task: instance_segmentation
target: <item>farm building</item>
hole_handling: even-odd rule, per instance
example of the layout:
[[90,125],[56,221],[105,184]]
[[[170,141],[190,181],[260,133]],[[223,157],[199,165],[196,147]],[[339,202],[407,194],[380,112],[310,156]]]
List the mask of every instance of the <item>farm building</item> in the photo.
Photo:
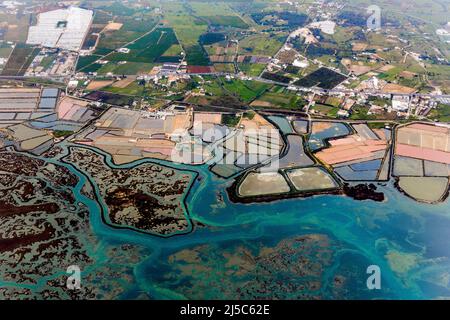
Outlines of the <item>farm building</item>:
[[93,17],[93,13],[91,10],[87,10],[75,7],[70,7],[66,9],[59,9],[43,13],[38,16],[38,22],[36,26],[31,26],[29,29],[27,43],[34,45],[41,45],[45,47],[59,48],[68,50],[77,51],[81,48],[83,42],[91,25]]

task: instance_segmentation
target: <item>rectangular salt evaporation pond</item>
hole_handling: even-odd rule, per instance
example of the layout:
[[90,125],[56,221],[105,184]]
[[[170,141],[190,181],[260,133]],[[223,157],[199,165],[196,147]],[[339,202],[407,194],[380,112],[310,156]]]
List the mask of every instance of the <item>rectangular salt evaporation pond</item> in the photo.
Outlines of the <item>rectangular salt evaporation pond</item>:
[[450,165],[441,163],[428,161],[424,161],[424,165],[425,175],[428,176],[445,177],[450,176]]
[[42,92],[41,96],[47,98],[56,98],[58,96],[59,90],[60,89],[54,88],[46,88],[42,90]]
[[15,91],[6,91],[6,92],[0,89],[0,99],[11,98],[23,98],[21,99],[30,98],[38,98],[39,96],[39,91],[27,92],[19,91],[13,90]]
[[307,168],[301,168],[286,170],[287,175],[296,189],[301,192],[310,191],[316,191],[332,189],[336,188],[339,186],[332,176],[322,168],[318,167],[311,167]]
[[378,171],[373,170],[371,171],[358,171],[352,170],[351,166],[344,166],[336,168],[333,170],[343,179],[347,181],[372,181],[377,179],[377,177]]
[[240,196],[255,196],[286,193],[290,191],[290,187],[285,179],[280,173],[276,172],[258,173],[254,172],[250,172],[244,179],[241,183],[239,187],[238,192]]
[[[110,123],[110,127],[114,128],[129,129],[134,128],[134,127],[136,123],[139,119],[139,115],[137,114],[133,116],[131,116],[127,114],[119,114],[114,117],[114,118],[111,124]],[[147,124],[152,128],[156,124],[152,122],[152,123]],[[140,119],[143,120],[147,120],[152,121],[152,119]],[[158,123],[158,120],[156,120],[156,123]]]
[[16,115],[16,113],[0,113],[0,120],[10,120],[15,119]]
[[56,113],[53,113],[49,114],[45,115],[47,116],[40,117],[37,121],[39,122],[52,123],[58,120],[57,114]]
[[289,122],[285,117],[279,116],[269,116],[268,119],[272,122],[280,129],[283,134],[287,134],[294,133],[294,131]]
[[303,141],[302,137],[295,135],[287,135],[288,147],[288,153],[279,160],[279,164],[280,168],[283,168],[293,166],[310,166],[314,164],[314,161],[304,152]]
[[41,98],[40,103],[39,101],[38,110],[36,111],[40,112],[53,111],[53,109],[55,109],[57,99],[55,98]]
[[230,128],[224,125],[220,125],[212,123],[206,123],[194,122],[194,126],[189,132],[191,135],[196,136],[208,143],[212,143],[216,141],[224,138],[231,132]]
[[356,171],[366,171],[379,170],[380,167],[382,162],[381,159],[378,159],[374,160],[357,163],[350,165],[351,169],[355,170]]
[[0,99],[0,111],[9,111],[25,112],[29,111],[29,112],[33,111],[36,107],[36,103],[37,101],[33,99],[16,99],[18,100],[10,99]]
[[[345,166],[339,166],[334,169],[337,174],[343,179],[347,181],[370,181],[377,180],[378,174],[382,164],[382,159],[371,160],[367,161],[351,163]],[[383,174],[384,178],[386,174]]]
[[314,121],[312,125],[312,133],[308,142],[309,146],[312,151],[315,151],[325,146],[325,140],[332,138],[342,137],[350,134],[351,132],[349,128],[343,123],[334,122]]
[[16,116],[16,118],[14,119],[19,120],[28,120],[30,117],[30,113],[17,113]]
[[396,139],[398,144],[405,144],[409,145],[420,146],[421,144],[421,136],[419,132],[415,132],[408,130],[401,130],[401,129],[397,131],[397,135]]
[[394,161],[393,175],[396,176],[423,176],[424,171],[423,166],[423,161],[418,159],[411,158],[399,156],[395,156]]
[[210,169],[210,171],[217,175],[221,177],[228,178],[241,171],[242,169],[234,165],[230,164],[214,164]]
[[299,134],[304,134],[308,133],[308,121],[304,120],[296,120],[292,122],[292,125],[295,132]]
[[53,141],[52,137],[48,135],[42,135],[44,136],[35,137],[21,142],[20,147],[25,150],[32,150],[46,143],[47,142]]
[[36,137],[46,135],[45,131],[38,130],[30,127],[23,124],[20,124],[9,127],[14,136],[14,139],[18,141],[22,141]]
[[76,122],[85,120],[86,122],[86,119],[90,119],[92,114],[92,111],[87,109],[88,108],[81,107],[77,109],[75,113],[70,116],[70,120],[72,121],[76,121]]
[[236,166],[245,169],[263,162],[266,161],[272,157],[268,154],[266,153],[264,154],[244,154],[239,157],[236,161]]
[[354,124],[353,127],[358,134],[360,136],[366,139],[370,139],[377,140],[380,138],[365,124]]

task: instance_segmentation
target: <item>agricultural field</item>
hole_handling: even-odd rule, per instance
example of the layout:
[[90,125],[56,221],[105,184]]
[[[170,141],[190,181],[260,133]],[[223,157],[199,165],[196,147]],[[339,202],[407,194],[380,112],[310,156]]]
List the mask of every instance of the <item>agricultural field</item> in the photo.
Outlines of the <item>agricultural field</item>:
[[114,105],[124,106],[128,106],[132,105],[133,101],[133,98],[129,96],[118,94],[100,91],[93,91],[84,96],[84,98],[90,100],[104,103]]
[[230,63],[217,63],[213,64],[213,66],[216,71],[216,72],[231,73],[235,73],[235,71],[234,64]]
[[257,99],[252,102],[249,106],[256,108],[273,108],[300,110],[307,104],[307,101],[302,97],[282,87],[274,86],[263,94]]
[[76,67],[77,71],[81,71],[82,70],[85,72],[90,72],[85,70],[84,69],[89,66],[90,66],[96,61],[102,58],[101,57],[100,55],[90,55],[88,56],[80,56]]
[[262,78],[273,81],[277,82],[286,83],[286,84],[290,82],[292,79],[289,77],[275,73],[265,72],[261,75]]
[[438,105],[435,109],[431,110],[430,115],[429,113],[429,118],[436,121],[445,122],[450,122],[450,105],[446,104],[438,104]]
[[[199,41],[202,45],[207,46],[220,42],[224,41],[226,38],[225,34],[224,33],[216,32],[207,32],[209,33],[202,34],[199,39]],[[211,49],[214,49],[214,47],[211,47]],[[207,48],[207,50],[209,54],[209,50]],[[211,53],[214,54],[214,52]]]
[[12,46],[5,43],[0,43],[0,59],[4,59],[4,63],[2,64],[0,64],[0,74],[1,72],[1,71],[5,65],[10,55],[13,50],[13,48]]
[[190,6],[194,12],[193,14],[207,21],[210,26],[217,27],[228,27],[235,28],[244,29],[248,28],[248,24],[235,12],[231,9],[227,3],[223,2],[212,3],[196,2],[190,2]]
[[294,83],[299,86],[309,87],[316,86],[325,89],[329,89],[333,88],[339,84],[347,78],[347,77],[330,69],[326,68],[321,68],[301,79]]
[[308,19],[309,20],[307,15],[303,13],[299,13],[287,11],[277,11],[272,11],[255,12],[251,14],[252,19],[257,23],[261,25],[266,25],[274,27],[281,27],[286,29],[290,29],[303,26],[307,23]]
[[143,36],[150,31],[156,25],[156,21],[150,20],[140,21],[139,23],[135,22],[130,24],[126,21],[122,20],[117,20],[123,23],[123,27],[119,30],[107,31],[101,34],[100,40],[96,50],[93,54],[103,55],[107,54],[130,43]]
[[210,60],[209,60],[207,52],[204,49],[200,44],[194,44],[196,45],[186,46],[185,48],[186,60],[188,65],[195,66],[207,66],[211,64]]
[[30,25],[30,21],[32,20],[32,16],[29,14],[18,14],[14,15],[10,14],[0,13],[0,29],[5,29],[3,39],[0,39],[1,40],[13,42],[25,42],[27,38],[28,32],[28,28]]
[[223,87],[228,91],[234,94],[242,100],[247,103],[255,99],[262,94],[271,87],[271,85],[255,81],[245,81],[237,79],[233,79],[229,80],[223,80]]
[[[450,89],[450,0],[12,0],[0,0],[0,243],[0,300],[111,300],[118,299],[187,300],[408,300],[444,299],[450,297]],[[170,319],[199,315],[214,318],[221,310],[185,303],[183,308],[164,308]],[[380,6],[382,26],[370,28],[368,5]],[[39,32],[31,28],[29,42],[37,45],[27,45],[27,30],[39,21]],[[73,291],[70,285],[78,278],[82,286]],[[60,43],[77,43],[65,49]],[[68,272],[78,266],[80,272]]]
[[264,33],[259,33],[244,38],[239,41],[239,54],[246,54],[266,56],[274,56],[282,46],[286,38],[287,34],[285,33],[274,34]]
[[141,96],[143,95],[145,90],[145,86],[141,85],[136,81],[134,81],[124,88],[122,88],[118,87],[113,84],[104,88],[102,88],[102,91],[105,91],[113,93],[126,95]]
[[337,117],[337,113],[339,110],[339,108],[333,106],[322,104],[315,104],[314,106],[310,108],[310,110],[321,115],[323,115],[331,118],[335,118]]
[[32,47],[27,45],[21,44],[17,44],[11,54],[10,58],[3,68],[1,75],[6,76],[23,76],[25,73],[28,67],[36,56],[40,51],[40,49]]
[[150,63],[157,62],[162,55],[174,45],[179,44],[172,29],[168,28],[158,28],[130,44],[125,47],[131,51],[128,53],[122,53],[116,52],[109,55],[104,59],[110,61],[124,61],[144,63]]
[[267,90],[271,88],[271,85],[255,81],[236,79],[238,78],[232,78],[209,76],[204,76],[202,81],[197,80],[194,91],[197,92],[200,90],[204,91],[205,95],[203,96],[189,96],[187,102],[203,105],[209,104],[216,106],[222,106],[229,108],[240,108],[246,106],[261,95]]
[[180,60],[181,54],[183,51],[182,47],[180,45],[177,40],[177,43],[172,44],[158,59],[158,62],[177,62]]
[[250,76],[259,76],[262,72],[264,70],[265,66],[264,64],[255,64],[245,63],[242,63],[238,64],[239,69],[247,75]]
[[199,43],[200,36],[206,32],[208,28],[208,26],[206,22],[197,18],[187,15],[178,15],[171,13],[167,13],[164,18],[167,20],[169,26],[173,28],[177,38],[185,52],[187,61],[189,65],[209,65],[210,63],[206,52]]
[[[98,75],[105,75],[109,73],[116,75],[135,75],[143,73],[149,73],[155,65],[154,63],[134,62],[118,63],[113,61],[101,66],[93,72],[97,72]],[[82,70],[85,71],[85,69]]]

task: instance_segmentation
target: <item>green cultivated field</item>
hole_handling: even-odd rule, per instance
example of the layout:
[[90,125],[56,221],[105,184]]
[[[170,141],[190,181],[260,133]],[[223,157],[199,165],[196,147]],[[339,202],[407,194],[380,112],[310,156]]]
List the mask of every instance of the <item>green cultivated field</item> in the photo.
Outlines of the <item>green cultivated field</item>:
[[162,56],[180,56],[181,52],[182,52],[182,48],[181,48],[180,44],[176,43],[178,44],[174,44],[167,49],[163,54]]
[[429,115],[428,117],[433,120],[437,120],[443,122],[450,122],[450,105],[446,104],[438,104],[437,108],[430,111]]
[[229,73],[233,73],[235,72],[234,65],[231,63],[216,63],[213,65],[216,71],[219,72]]
[[264,70],[265,66],[264,64],[254,64],[246,63],[242,63],[238,65],[240,70],[243,71],[246,75],[251,76],[259,76],[263,70]]
[[217,3],[213,2],[201,2],[195,1],[181,4],[171,3],[163,3],[165,13],[164,18],[174,30],[178,39],[186,54],[186,60],[189,65],[211,65],[207,53],[199,42],[200,36],[207,32],[209,26],[241,28],[247,28],[248,24],[235,12],[230,7],[227,3],[221,2]]
[[127,95],[142,96],[144,92],[145,88],[145,86],[141,85],[139,85],[137,81],[136,81],[131,83],[131,84],[124,88],[119,88],[111,86],[105,87],[107,88],[102,88],[102,91],[105,91],[113,93]]
[[198,42],[200,35],[206,32],[208,28],[207,23],[194,17],[186,15],[181,15],[167,14],[165,17],[175,32],[177,37],[185,51],[187,63],[190,65],[209,65],[210,63],[206,52]]
[[169,28],[159,28],[139,39],[126,47],[131,51],[128,53],[114,53],[108,56],[106,60],[113,61],[123,61],[147,63],[156,62],[169,48],[178,43],[173,30]]
[[192,65],[205,66],[210,64],[210,62],[207,54],[203,47],[199,44],[195,44],[195,45],[186,46],[185,48],[186,58],[188,65]]
[[228,81],[226,80],[223,81],[223,87],[230,92],[235,94],[242,100],[247,103],[253,100],[259,96],[272,85],[264,83],[253,81],[245,81],[237,79],[233,79]]
[[246,104],[250,103],[253,100],[258,97],[271,87],[272,85],[255,81],[242,80],[238,79],[232,79],[228,80],[224,77],[220,77],[218,78],[213,76],[207,77],[203,77],[206,81],[202,86],[208,96],[212,96],[218,98],[222,98],[228,96],[232,96],[242,102]]
[[35,57],[39,54],[40,50],[39,48],[34,48],[30,46],[20,43],[22,44],[17,44],[12,53],[8,61],[5,65],[2,71],[1,75],[6,76],[23,76],[29,66]]
[[205,20],[210,24],[216,26],[239,28],[243,29],[248,28],[248,24],[225,2],[192,2],[189,4],[193,11],[195,16],[197,16]]
[[77,71],[81,71],[85,73],[96,72],[101,68],[104,66],[102,65],[103,64],[93,63],[88,65],[84,67],[82,67],[84,68]]
[[248,28],[248,24],[243,21],[239,16],[232,16],[214,15],[216,16],[211,16],[205,17],[211,25],[218,26],[230,27],[244,29]]
[[[77,67],[76,66],[77,71],[82,69],[91,64],[97,60],[101,58],[101,56],[95,55],[92,55],[88,56],[80,56],[78,60]],[[83,70],[84,72],[88,72],[89,71]]]
[[[271,108],[278,108],[300,110],[307,102],[303,98],[281,87],[275,86],[271,90],[266,92],[253,103],[252,106],[258,107],[260,102],[269,103]],[[261,106],[265,107],[267,106],[262,104]]]
[[141,73],[148,72],[157,64],[150,63],[132,62],[128,62],[124,64],[118,64],[115,62],[110,62],[104,65],[95,71],[100,75],[104,75],[110,72],[116,75],[135,75]]
[[196,45],[201,34],[205,33],[207,31],[208,27],[207,23],[194,17],[187,15],[175,15],[169,14],[165,16],[168,21],[170,25],[174,30],[179,41],[181,42],[182,46],[189,46]]
[[5,43],[0,43],[0,58],[8,58],[10,55],[13,49],[11,46],[12,45],[3,44]]
[[284,33],[277,35],[273,35],[266,33],[262,33],[249,36],[239,41],[240,51],[238,51],[242,54],[246,54],[266,56],[274,56],[277,52],[282,46],[285,39],[286,34]]
[[339,108],[321,104],[317,104],[311,109],[314,110],[329,117],[335,118],[337,115],[338,110],[339,112]]
[[115,31],[110,31],[101,34],[100,40],[95,53],[96,54],[104,55],[118,48],[125,46],[126,44],[135,40],[151,30],[156,24],[155,20],[151,18],[147,18],[137,21],[128,17],[120,17],[114,22],[118,22],[123,24],[122,29]]

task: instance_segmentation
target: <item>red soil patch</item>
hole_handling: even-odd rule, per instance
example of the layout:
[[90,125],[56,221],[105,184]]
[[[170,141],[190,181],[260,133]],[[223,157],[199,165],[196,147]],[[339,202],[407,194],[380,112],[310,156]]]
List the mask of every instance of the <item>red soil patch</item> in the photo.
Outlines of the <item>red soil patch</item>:
[[212,73],[214,72],[214,68],[209,66],[187,66],[187,72],[190,73]]

